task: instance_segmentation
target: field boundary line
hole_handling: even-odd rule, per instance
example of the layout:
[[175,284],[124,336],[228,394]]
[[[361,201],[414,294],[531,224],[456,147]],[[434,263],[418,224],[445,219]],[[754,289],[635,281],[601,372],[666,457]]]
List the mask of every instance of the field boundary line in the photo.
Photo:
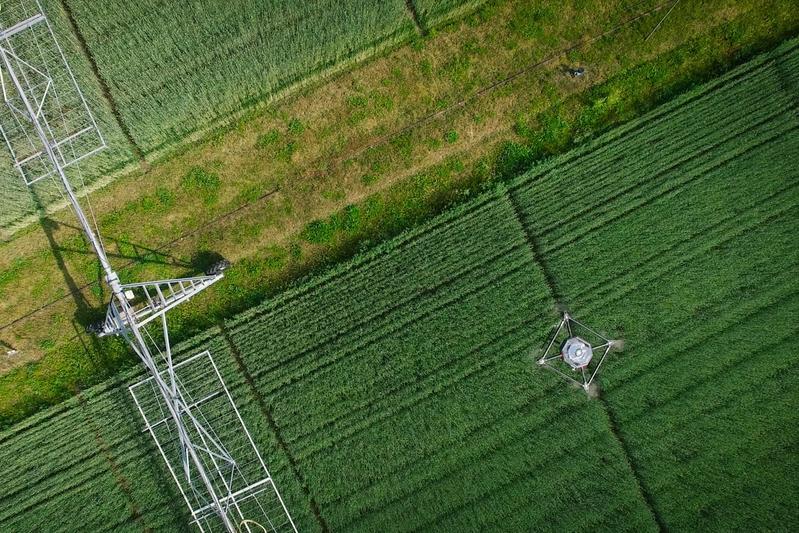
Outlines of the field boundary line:
[[222,321],[218,326],[222,336],[229,348],[239,370],[245,379],[246,384],[255,398],[256,402],[276,440],[279,448],[284,454],[288,460],[291,471],[295,478],[299,483],[314,516],[323,533],[329,533],[330,529],[315,498],[311,493],[304,476],[299,467],[297,460],[292,454],[272,413],[263,396],[257,387],[252,374],[246,365],[239,349]]
[[[668,528],[656,508],[651,494],[639,473],[639,469],[633,460],[629,449],[620,432],[614,416],[607,402],[600,394],[597,398],[598,403],[600,404],[608,422],[608,428],[612,436],[617,442],[628,466],[632,477],[635,482],[644,504],[649,511],[660,532],[667,532]],[[506,189],[505,196],[516,216],[516,220],[520,227],[519,229],[527,242],[535,263],[541,268],[553,298],[558,303],[562,303],[562,294],[541,249],[537,244],[537,237],[521,221],[519,214],[519,207]]]
[[[784,115],[779,112],[773,112],[764,118],[753,123],[749,115],[738,117],[734,120],[741,123],[741,127],[713,139],[699,151],[686,155],[671,156],[677,150],[671,150],[669,165],[658,170],[648,179],[625,184],[623,188],[615,190],[612,194],[603,197],[594,204],[573,211],[566,217],[540,228],[542,234],[548,234],[565,225],[572,225],[593,211],[625,196],[642,199],[642,194],[650,191],[665,190],[662,185],[662,180],[655,180],[651,178],[662,178],[684,166],[688,166],[691,174],[701,173],[705,174],[707,164],[712,169],[739,157],[751,147],[733,149],[727,154],[709,159],[707,155],[714,155],[723,145],[736,141],[744,132],[749,134],[761,126],[767,126],[776,117]],[[622,153],[609,160],[609,165],[591,165],[604,174],[609,166],[616,166],[615,174],[639,173],[640,169],[648,166],[647,161],[642,164],[635,160],[631,160]],[[762,137],[769,141],[795,129],[796,125],[786,125],[785,130],[773,134],[774,128],[764,128]],[[695,146],[698,140],[687,137],[678,139],[678,149],[682,150],[684,146]],[[613,177],[595,184],[598,187],[607,187],[614,183]],[[527,192],[539,181],[545,179],[543,174],[536,180],[529,180]],[[719,127],[730,129],[731,125],[729,119],[719,122]],[[675,191],[679,185],[691,183],[689,177],[671,187]],[[548,184],[544,192],[549,192],[550,187],[557,190],[561,185],[554,183]],[[616,145],[622,144],[629,134],[613,140]],[[595,159],[593,150],[590,155],[580,154]],[[700,165],[690,166],[697,161],[701,161]],[[763,143],[751,146],[756,148]],[[595,163],[589,159],[589,164]],[[519,189],[508,188],[514,191]]]
[[508,204],[513,214],[516,225],[526,244],[531,256],[533,263],[538,266],[541,272],[544,277],[547,288],[556,305],[563,305],[563,296],[560,291],[553,273],[546,262],[543,258],[543,251],[541,247],[539,239],[523,223],[519,207],[507,188],[503,188],[503,197]]
[[[434,274],[438,277],[414,291],[403,294],[392,294],[392,299],[390,303],[378,309],[370,308],[365,316],[354,323],[349,323],[345,329],[341,329],[327,335],[321,339],[315,339],[304,344],[289,356],[279,361],[270,363],[256,371],[256,375],[273,372],[307,354],[339,340],[357,331],[364,325],[382,321],[391,314],[401,311],[414,302],[424,299],[448,287],[457,286],[465,276],[474,275],[503,257],[513,253],[525,245],[520,238],[517,242],[506,241],[503,246],[488,251],[477,260],[463,262],[453,267],[438,267]],[[273,315],[292,302],[265,313],[257,313],[246,317],[248,321]],[[229,329],[235,332],[247,327],[248,322],[239,321],[228,325]],[[465,288],[461,295],[470,294]],[[369,337],[361,336],[358,340],[363,340]],[[473,253],[480,253],[480,248]]]
[[428,35],[429,31],[422,22],[421,18],[414,0],[405,0],[405,4],[406,10],[409,16],[413,22],[419,34],[423,37]]
[[99,427],[95,419],[91,417],[88,408],[88,404],[82,393],[79,390],[77,395],[79,404],[84,412],[84,418],[90,426],[91,430],[94,435],[97,447],[103,457],[108,464],[109,470],[113,477],[115,483],[124,495],[128,505],[130,514],[127,521],[134,520],[143,530],[146,529],[142,521],[142,515],[141,510],[135,499],[130,486],[130,482],[122,471],[109,446],[103,437]]
[[660,532],[667,532],[669,529],[663,518],[657,510],[654,499],[651,492],[643,481],[639,473],[640,468],[633,458],[628,444],[623,438],[617,418],[607,402],[600,393],[597,399],[606,418],[609,429],[612,436],[617,442],[623,455],[631,474],[645,505],[648,509]]
[[113,116],[124,136],[130,145],[134,156],[141,164],[145,163],[145,159],[143,151],[135,140],[129,128],[122,118],[120,110],[113,96],[108,83],[102,75],[94,57],[83,35],[80,30],[75,17],[66,0],[58,0],[59,4],[66,16],[69,29],[75,38],[77,42],[79,50],[86,59],[93,75],[98,84],[102,96],[108,105]]
[[306,283],[288,288],[276,298],[254,306],[229,319],[230,327],[235,329],[253,319],[276,315],[284,307],[290,306],[322,286],[330,284],[335,281],[343,281],[356,274],[373,267],[375,263],[384,259],[388,254],[396,252],[407,252],[408,248],[431,236],[436,232],[445,231],[448,225],[467,221],[484,215],[481,209],[490,209],[491,205],[498,198],[495,194],[489,193],[480,196],[471,202],[463,204],[432,218],[424,223],[410,227],[395,237],[379,243],[373,248],[349,260],[336,263],[329,269],[307,279]]

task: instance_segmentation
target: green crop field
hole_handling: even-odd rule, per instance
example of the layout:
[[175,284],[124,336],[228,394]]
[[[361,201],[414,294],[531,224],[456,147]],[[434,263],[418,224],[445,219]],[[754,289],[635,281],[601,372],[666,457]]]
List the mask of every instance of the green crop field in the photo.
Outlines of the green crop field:
[[[141,153],[147,155],[181,142],[191,134],[221,124],[242,111],[411,38],[418,33],[405,0],[359,2],[322,0],[299,2],[282,0],[219,3],[213,0],[185,3],[72,0],[43,0],[43,6],[110,148],[81,166],[86,185],[138,162]],[[0,217],[0,228],[13,228],[27,217],[63,199],[57,189],[49,180],[34,187],[31,193],[2,153],[0,159],[0,201],[4,207]],[[420,23],[427,29],[483,2],[479,1],[452,1],[431,6],[420,2]]]
[[[82,186],[84,181],[88,185],[100,178],[123,168],[134,160],[132,148],[113,115],[107,101],[103,98],[101,89],[85,56],[81,53],[79,45],[69,26],[69,22],[58,1],[46,0],[42,3],[59,43],[76,77],[80,80],[81,88],[105,138],[109,148],[81,164],[82,176],[76,179],[76,186]],[[4,207],[0,212],[0,228],[6,228],[26,216],[34,213],[39,209],[62,199],[62,195],[50,180],[45,180],[30,188],[26,186],[20,174],[11,165],[11,161],[4,141],[0,141],[0,203]]]
[[[796,379],[797,294],[799,177],[798,41],[794,40],[634,121],[530,170],[524,175],[297,286],[180,347],[182,354],[210,348],[301,530],[366,531],[588,530],[784,530],[799,518],[791,495],[797,493],[799,418],[793,386]],[[107,530],[179,529],[187,517],[157,454],[142,431],[125,386],[138,376],[128,374],[0,433],[0,530],[74,529]],[[614,354],[600,373],[601,395],[592,399],[534,363],[557,318],[557,303],[565,304],[579,319],[625,341],[625,351]]]
[[789,342],[797,333],[799,302],[797,295],[799,175],[799,119],[797,112],[799,49],[796,42],[747,65],[700,92],[692,94],[579,151],[531,172],[511,191],[566,303],[590,322],[620,333],[630,348],[603,377],[605,396],[643,482],[664,522],[677,530],[779,529],[797,518],[797,511],[785,494],[798,490],[796,478],[797,398],[791,391],[797,354]]
[[377,48],[409,38],[415,30],[403,0],[357,2],[322,0],[299,2],[280,0],[219,3],[214,1],[182,3],[108,1],[66,0],[67,4],[119,108],[121,118],[142,151],[149,152],[173,143],[199,128],[227,116],[292,85],[363,53],[371,53]]

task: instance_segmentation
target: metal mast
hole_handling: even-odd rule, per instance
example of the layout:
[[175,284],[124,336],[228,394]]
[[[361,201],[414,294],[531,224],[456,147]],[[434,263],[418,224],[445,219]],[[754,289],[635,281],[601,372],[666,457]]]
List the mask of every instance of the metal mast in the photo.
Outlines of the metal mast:
[[38,0],[13,0],[0,6],[0,79],[4,105],[0,113],[0,131],[8,147],[12,164],[29,186],[49,176],[62,189],[98,259],[112,293],[106,319],[97,332],[101,335],[122,335],[148,370],[149,376],[129,388],[146,425],[192,513],[192,521],[203,531],[296,531],[296,527],[208,350],[177,364],[173,359],[165,313],[221,279],[225,264],[204,276],[123,284],[110,263],[102,243],[83,210],[65,170],[105,147],[105,142]]

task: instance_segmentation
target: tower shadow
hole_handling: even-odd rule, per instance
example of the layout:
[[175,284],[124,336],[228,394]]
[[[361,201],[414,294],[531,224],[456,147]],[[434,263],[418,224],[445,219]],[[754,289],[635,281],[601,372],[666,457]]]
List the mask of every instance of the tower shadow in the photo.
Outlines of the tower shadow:
[[[61,273],[70,295],[75,305],[75,311],[73,317],[73,326],[78,338],[88,357],[92,359],[95,365],[106,373],[110,368],[110,362],[104,354],[104,350],[99,339],[93,335],[88,334],[85,329],[88,325],[103,319],[105,315],[105,308],[92,305],[83,292],[87,287],[78,284],[67,266],[62,248],[56,240],[55,233],[61,224],[46,215],[45,207],[35,187],[31,187],[30,192],[34,203],[40,214],[39,223],[46,238],[57,267]],[[105,289],[102,283],[99,283],[99,298],[101,302],[105,297]],[[97,269],[98,282],[102,280],[102,269],[98,262]]]

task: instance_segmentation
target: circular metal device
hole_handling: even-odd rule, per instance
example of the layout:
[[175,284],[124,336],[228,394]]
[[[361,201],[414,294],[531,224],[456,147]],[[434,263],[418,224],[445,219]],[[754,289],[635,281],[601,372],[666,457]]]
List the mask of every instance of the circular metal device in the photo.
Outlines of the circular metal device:
[[564,361],[571,367],[576,370],[584,367],[588,365],[592,359],[593,353],[591,345],[581,338],[575,336],[567,339],[564,343],[561,349],[561,354]]

